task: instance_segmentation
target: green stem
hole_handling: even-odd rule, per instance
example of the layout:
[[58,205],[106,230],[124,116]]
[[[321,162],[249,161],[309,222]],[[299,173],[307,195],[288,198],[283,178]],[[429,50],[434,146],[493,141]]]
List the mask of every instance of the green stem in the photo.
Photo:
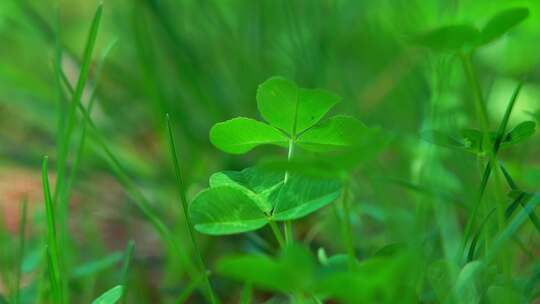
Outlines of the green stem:
[[[489,121],[486,106],[477,76],[471,61],[471,53],[463,53],[461,57],[465,72],[469,83],[473,91],[476,111],[481,124],[483,134],[482,145],[482,149],[488,153],[488,161],[482,179],[476,203],[466,225],[464,236],[464,240],[462,246],[465,248],[476,218],[478,209],[482,203],[484,195],[489,179],[491,171],[495,171],[495,197],[498,206],[497,210],[498,228],[501,232],[504,224],[504,204],[503,200],[500,196],[501,190],[500,173],[497,167],[497,153],[511,112],[516,99],[521,87],[521,82],[518,86],[513,95],[497,134],[496,141],[492,144],[490,138]],[[501,260],[503,270],[510,268],[504,256]],[[484,238],[486,248],[489,237],[486,235]]]
[[[488,148],[490,146],[489,139],[489,125],[486,107],[483,98],[479,82],[471,61],[471,53],[462,53],[460,57],[462,62],[464,71],[474,96],[474,101],[477,117],[480,122],[483,135],[482,138],[482,145],[483,149],[487,149],[488,152],[492,150]],[[491,171],[492,164],[489,160],[483,175],[479,192],[474,206],[465,228],[462,248],[465,249],[467,243],[471,233],[472,228],[476,219],[479,207],[482,203],[483,194],[488,182]]]
[[[292,225],[292,221],[285,221],[284,224],[285,240],[286,244],[291,244],[294,240]],[[295,134],[293,134],[293,135],[289,141],[288,151],[288,155],[287,158],[289,162],[292,158],[294,154],[295,146]],[[284,183],[285,185],[288,181],[290,175],[289,171],[286,171],[284,179]]]
[[276,222],[272,221],[269,221],[270,226],[281,248],[282,246],[282,249],[285,245],[285,242],[282,236],[278,226],[277,226]]
[[349,265],[351,268],[354,266],[355,256],[353,241],[352,232],[352,228],[350,220],[349,190],[350,182],[348,177],[343,189],[342,199],[343,215],[344,219],[342,221],[344,237],[349,260]]
[[[197,258],[197,262],[199,267],[203,273],[206,273],[207,269],[202,257],[200,249],[196,240],[192,221],[188,211],[188,204],[186,196],[185,185],[183,180],[177,155],[176,147],[169,115],[167,113],[166,117],[170,147],[170,152],[172,156],[174,169],[176,177],[177,185],[183,211],[187,226],[194,251]],[[204,275],[204,280],[209,298],[212,303],[217,303],[215,295],[208,277],[208,275]]]
[[485,136],[489,131],[489,123],[486,106],[483,97],[478,79],[475,71],[471,61],[471,53],[462,53],[461,56],[462,63],[470,86],[473,92],[475,104],[475,108],[477,113],[478,118],[480,121],[482,129]]

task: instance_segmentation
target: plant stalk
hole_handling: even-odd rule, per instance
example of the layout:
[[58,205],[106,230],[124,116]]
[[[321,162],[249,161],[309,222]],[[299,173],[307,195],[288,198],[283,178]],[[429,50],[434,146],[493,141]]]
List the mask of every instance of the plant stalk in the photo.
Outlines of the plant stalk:
[[355,256],[352,233],[352,226],[350,220],[349,190],[350,181],[348,177],[343,189],[342,198],[343,217],[344,217],[342,221],[344,238],[349,261],[349,265],[352,270],[353,265],[354,267]]
[[[284,222],[285,242],[287,244],[293,243],[294,239],[292,225],[292,221],[288,220]],[[294,154],[295,148],[295,141],[296,139],[294,133],[293,135],[289,141],[288,152],[287,160],[290,161],[292,158]],[[284,183],[285,185],[288,181],[290,175],[289,171],[286,171],[284,179]]]

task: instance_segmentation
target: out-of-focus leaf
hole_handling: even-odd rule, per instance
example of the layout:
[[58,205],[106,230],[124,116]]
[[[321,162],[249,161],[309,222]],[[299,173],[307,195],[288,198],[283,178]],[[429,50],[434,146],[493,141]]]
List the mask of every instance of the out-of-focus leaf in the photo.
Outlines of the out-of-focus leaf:
[[115,252],[102,258],[98,260],[93,261],[86,263],[74,268],[71,272],[70,278],[78,278],[87,276],[104,270],[113,266],[120,261],[121,261],[123,256],[121,252]]
[[453,51],[457,51],[465,48],[474,46],[478,41],[480,37],[480,33],[474,26],[466,24],[460,25],[451,25],[438,28],[416,36],[412,40],[412,42],[418,45],[426,47],[436,51],[448,52]]
[[297,87],[293,82],[281,77],[272,77],[259,86],[257,92],[257,103],[259,111],[264,119],[272,125],[283,130],[291,135],[295,133],[297,134],[314,125],[336,104],[340,101],[340,97],[328,91],[320,89],[302,89]]
[[455,293],[463,303],[479,303],[480,295],[479,291],[477,287],[478,279],[480,275],[485,268],[484,262],[478,261],[473,261],[466,264],[461,270],[457,278],[455,285]]
[[490,286],[487,290],[487,298],[489,299],[489,303],[528,303],[527,299],[518,291],[513,288],[507,284],[505,285],[496,285]]
[[117,303],[117,301],[121,298],[123,291],[123,286],[119,285],[112,288],[104,293],[99,297],[92,302],[92,304],[112,304]]
[[533,135],[535,131],[536,123],[532,121],[526,121],[519,124],[515,127],[509,132],[507,134],[504,138],[501,144],[501,147],[507,147],[521,142],[527,139]]
[[520,8],[513,8],[505,10],[499,13],[489,20],[481,32],[481,40],[483,44],[488,43],[500,37],[507,32],[512,28],[520,23],[526,19],[529,15],[529,8],[518,7]]
[[283,133],[269,125],[259,121],[243,117],[240,117],[215,124],[210,131],[210,140],[212,144],[225,152],[233,154],[240,154],[245,153],[260,145],[269,144],[284,146],[288,146],[288,139]]
[[436,130],[426,130],[421,133],[420,136],[423,139],[428,142],[442,147],[458,149],[463,149],[467,147],[465,143],[459,138],[457,138],[445,132]]
[[245,232],[259,229],[268,223],[268,218],[264,213],[252,199],[239,189],[225,186],[220,186],[204,190],[196,196],[190,206],[190,213],[195,227],[199,232],[212,235],[221,235]]
[[402,255],[398,257],[386,258],[377,257],[365,260],[359,264],[357,268],[352,271],[334,272],[317,279],[316,290],[318,293],[323,295],[328,299],[339,300],[339,303],[345,303],[349,304],[358,303],[414,303],[413,294],[404,291],[413,289],[403,286],[409,283],[407,276],[412,276],[415,274],[409,271],[410,265]]
[[[466,147],[466,150],[473,153],[479,154],[484,152],[485,150],[483,146],[483,135],[481,131],[474,129],[464,129],[459,133],[462,137]],[[495,133],[492,134],[493,140],[495,137]]]
[[342,149],[350,146],[357,142],[357,138],[363,136],[368,130],[366,126],[358,120],[350,116],[339,115],[330,118],[324,121],[303,133],[298,139],[297,144],[304,149],[316,152],[327,152]]
[[251,283],[259,288],[267,290],[283,292],[297,292],[309,290],[312,283],[315,266],[314,259],[306,248],[296,245],[288,245],[281,253],[277,259],[273,259],[267,256],[253,254],[249,255],[232,256],[223,258],[218,262],[217,270],[220,274],[239,281]]
[[454,282],[453,278],[455,273],[456,275],[459,271],[459,268],[455,265],[449,261],[445,260],[437,260],[428,267],[426,276],[429,283],[433,289],[437,296],[438,301],[444,303],[451,295],[452,287]]
[[342,150],[322,155],[317,154],[298,156],[289,161],[275,158],[268,158],[261,161],[260,166],[266,170],[282,172],[286,171],[312,177],[323,178],[343,178],[350,172],[362,165],[374,159],[387,145],[392,137],[384,133],[379,129],[369,129],[352,145]]

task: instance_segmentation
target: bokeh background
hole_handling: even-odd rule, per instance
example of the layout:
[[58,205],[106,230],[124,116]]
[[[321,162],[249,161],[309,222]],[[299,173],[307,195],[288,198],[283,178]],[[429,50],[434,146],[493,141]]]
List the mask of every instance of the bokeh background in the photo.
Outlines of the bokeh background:
[[[358,257],[368,256],[387,244],[406,242],[418,234],[418,205],[428,206],[427,232],[432,233],[424,264],[453,253],[459,245],[467,204],[474,200],[481,175],[475,155],[435,147],[419,138],[420,131],[430,127],[453,130],[467,127],[480,128],[474,116],[474,104],[458,58],[450,55],[437,55],[406,43],[413,34],[446,24],[471,23],[480,26],[501,9],[526,5],[530,10],[529,18],[502,38],[475,53],[473,60],[483,87],[494,130],[502,115],[518,78],[528,77],[509,124],[540,118],[540,1],[381,0],[377,1],[341,0],[311,1],[253,0],[104,0],[103,15],[83,102],[87,104],[95,90],[95,101],[91,116],[113,152],[182,245],[187,258],[193,255],[177,195],[166,135],[165,114],[170,112],[190,198],[206,186],[210,174],[221,169],[239,169],[252,165],[263,155],[283,153],[275,149],[262,147],[244,156],[227,155],[209,144],[208,131],[214,123],[237,116],[258,117],[255,99],[256,86],[274,74],[288,77],[304,87],[318,87],[332,90],[344,98],[335,111],[356,116],[370,126],[380,126],[393,140],[380,156],[360,169],[354,180],[353,229]],[[0,269],[0,294],[8,295],[16,246],[20,202],[29,200],[27,251],[24,257],[24,300],[31,302],[39,294],[46,229],[40,170],[42,156],[49,155],[51,181],[54,185],[59,123],[63,106],[56,96],[54,66],[57,31],[63,51],[61,64],[71,84],[76,84],[89,27],[98,2],[91,0],[1,0],[0,5]],[[136,243],[129,299],[134,303],[170,303],[189,282],[186,263],[169,258],[159,238],[118,181],[100,146],[89,135],[73,182],[69,211],[71,283],[73,302],[86,303],[117,281],[121,252],[131,238]],[[324,247],[330,254],[344,251],[332,211],[325,209],[294,224],[297,237],[313,249]],[[502,153],[502,158],[522,188],[536,191],[540,185],[540,139],[534,135],[530,140]],[[261,250],[260,241],[271,234],[265,230],[245,235],[222,237],[198,236],[210,270],[221,255]],[[526,226],[520,237],[530,255],[512,251],[512,262],[525,273],[538,266],[540,239],[532,226]],[[212,279],[225,303],[236,303],[242,286],[220,277]],[[80,116],[73,133],[72,150],[77,147],[83,130]],[[68,168],[73,167],[74,155],[68,157]],[[204,301],[195,293],[192,304]]]

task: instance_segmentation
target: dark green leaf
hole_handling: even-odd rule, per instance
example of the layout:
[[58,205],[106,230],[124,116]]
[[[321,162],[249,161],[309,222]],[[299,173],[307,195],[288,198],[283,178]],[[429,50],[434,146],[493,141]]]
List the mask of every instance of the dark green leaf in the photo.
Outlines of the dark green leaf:
[[451,51],[456,51],[473,46],[479,41],[480,33],[474,26],[463,24],[465,25],[453,25],[441,27],[419,35],[413,38],[412,42],[421,46],[427,47],[433,50],[446,52]]
[[498,38],[504,34],[508,31],[513,27],[520,23],[528,17],[529,13],[529,8],[512,8],[503,11],[499,13],[489,20],[485,27],[481,30],[481,40],[483,44],[488,43]]

